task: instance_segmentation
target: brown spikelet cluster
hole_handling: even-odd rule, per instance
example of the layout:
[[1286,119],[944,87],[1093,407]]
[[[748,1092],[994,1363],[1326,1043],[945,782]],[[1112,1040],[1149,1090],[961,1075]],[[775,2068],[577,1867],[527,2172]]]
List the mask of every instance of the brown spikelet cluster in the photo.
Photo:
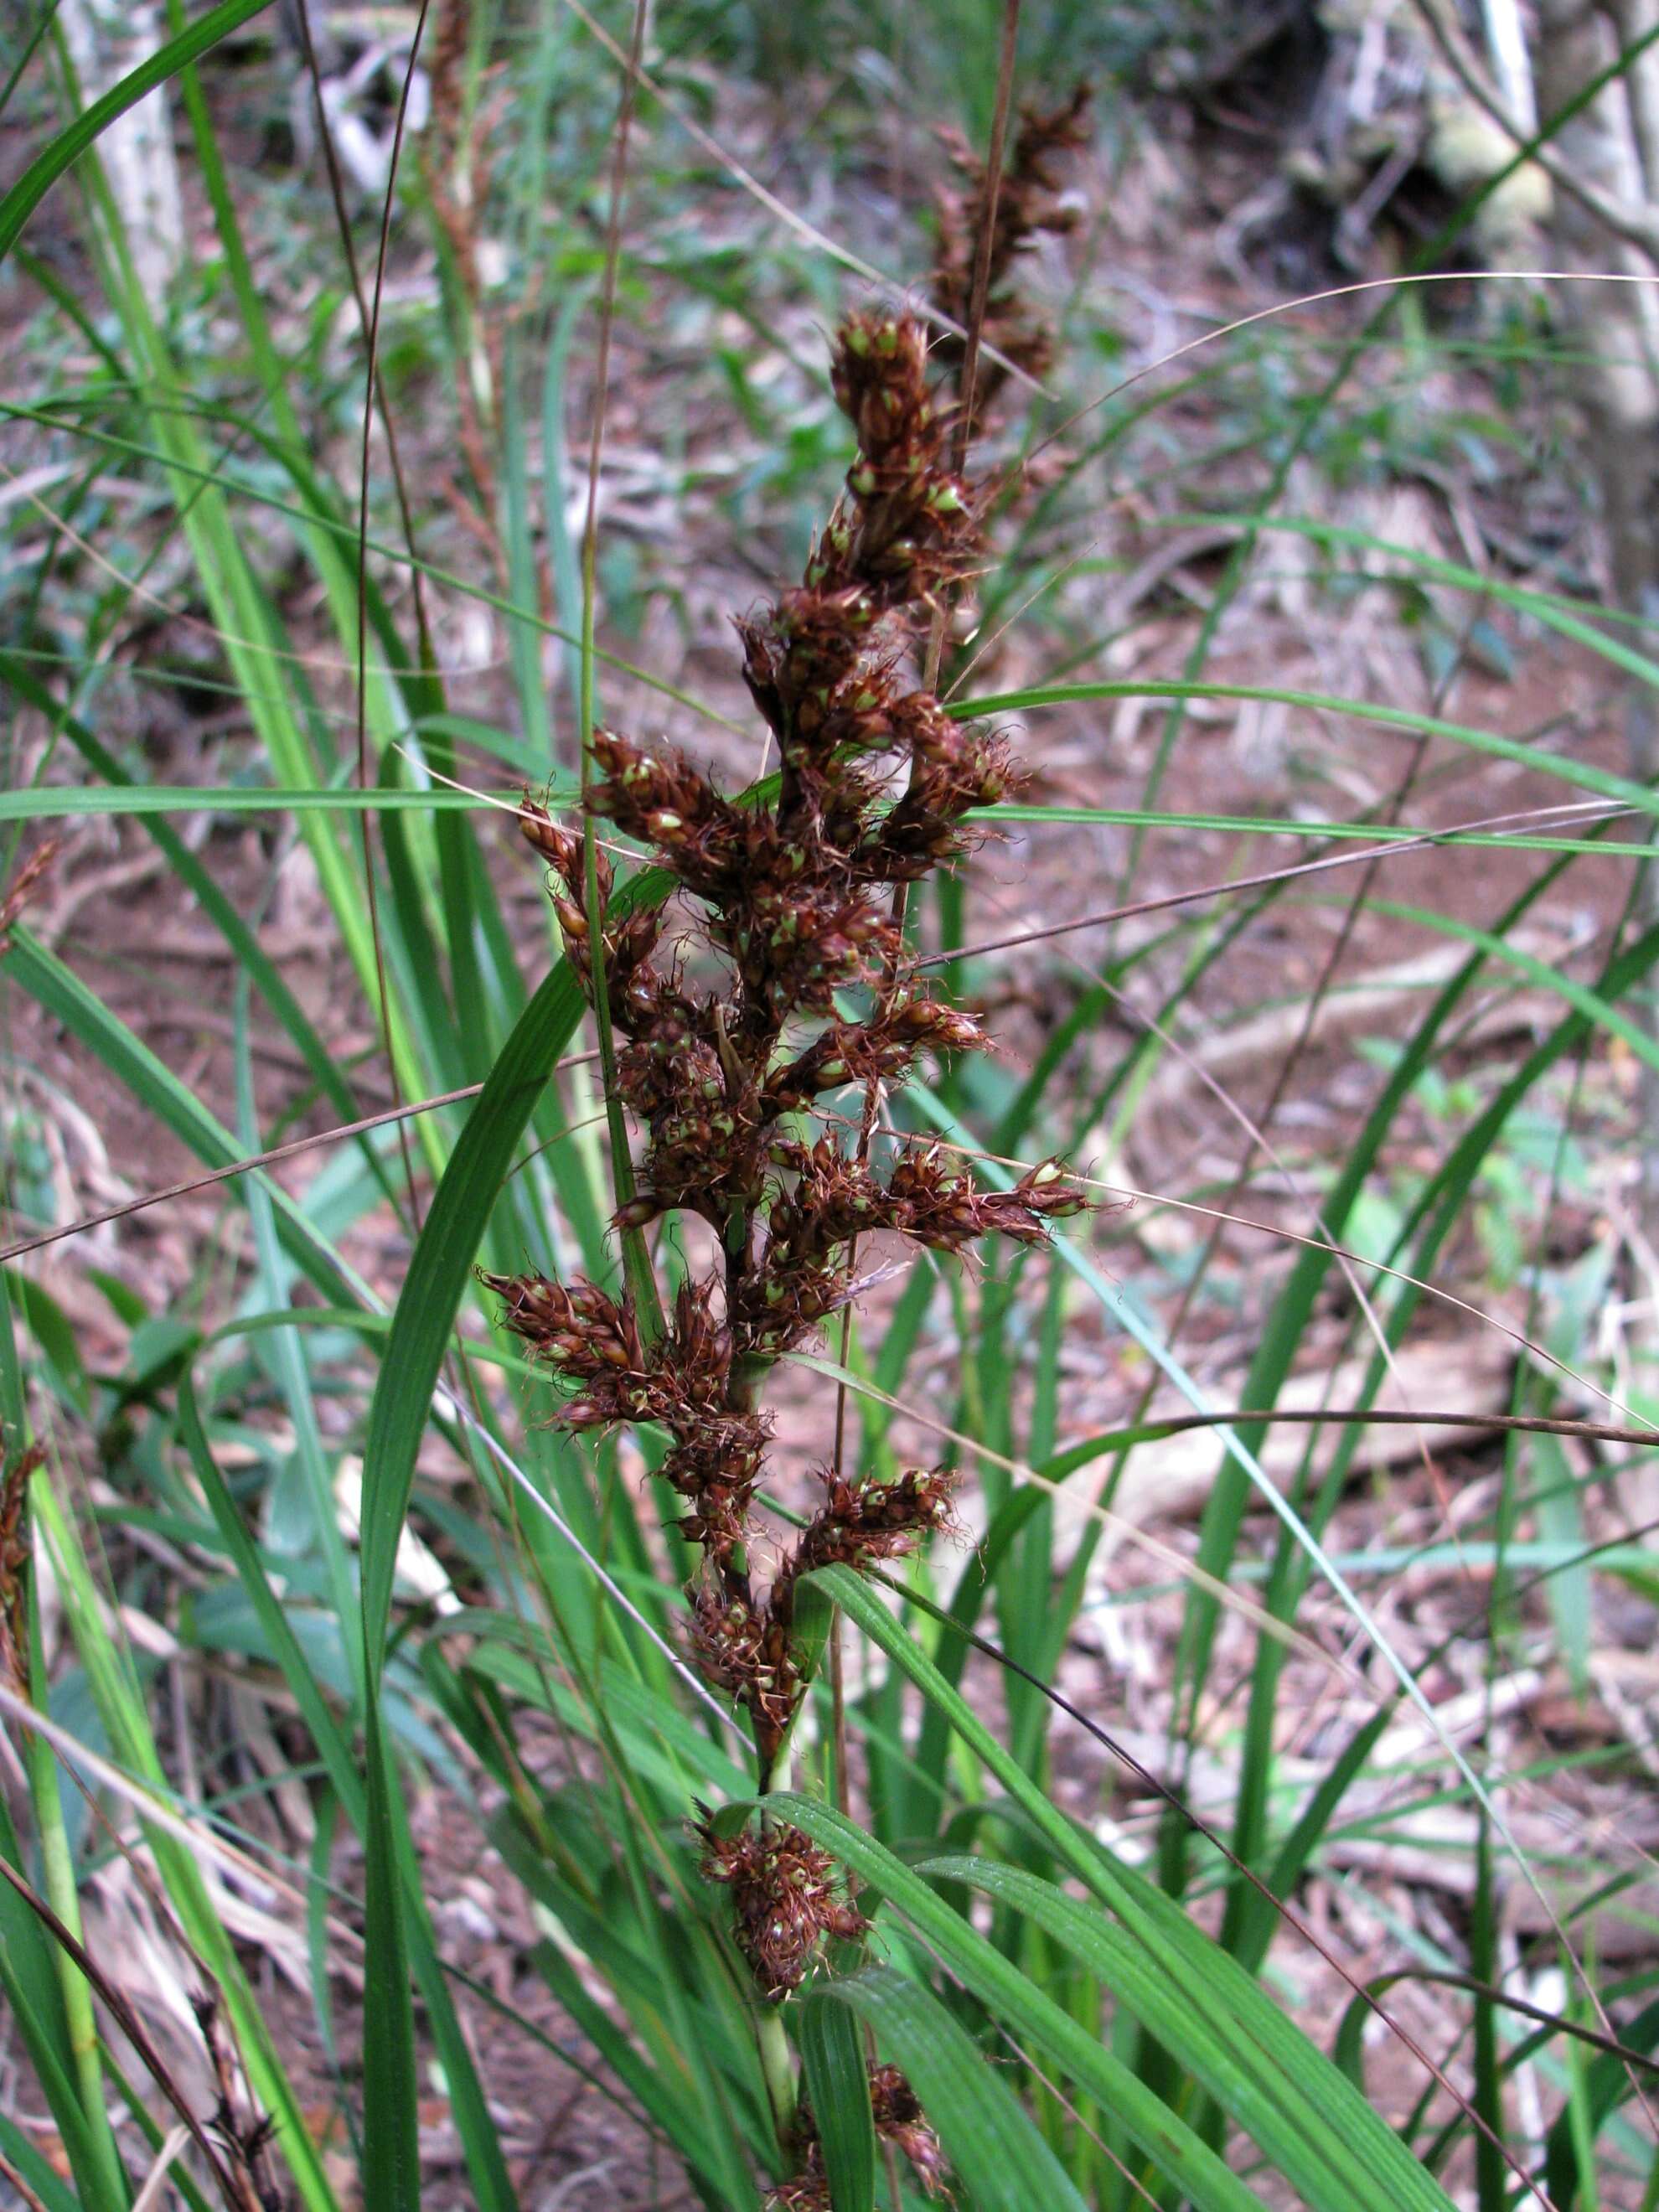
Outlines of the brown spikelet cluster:
[[0,897],[0,957],[10,949],[10,931],[21,916],[57,857],[62,841],[49,837],[19,866],[9,885]]
[[[899,2067],[870,2063],[867,2069],[872,2121],[878,2138],[890,2142],[907,2157],[925,2191],[931,2197],[945,2197],[945,2161],[938,2137],[927,2122],[913,2089]],[[809,2106],[803,2104],[797,2115],[796,2138],[803,2155],[799,2172],[769,2192],[765,2201],[768,2212],[830,2212],[831,2199],[818,2131]]]
[[456,158],[463,126],[464,76],[472,13],[472,0],[441,0],[436,9],[428,74],[430,101],[428,132],[429,166],[441,173],[447,171]]
[[[807,1687],[794,1617],[800,1577],[834,1565],[857,1571],[902,1553],[948,1520],[950,1477],[922,1469],[862,1486],[826,1471],[822,1504],[764,1585],[756,1581],[754,1506],[770,1429],[757,1400],[766,1370],[854,1296],[856,1248],[876,1233],[953,1254],[994,1233],[1031,1244],[1086,1201],[1057,1163],[1043,1163],[1008,1191],[987,1190],[935,1145],[903,1143],[883,1165],[802,1125],[836,1095],[903,1081],[919,1057],[982,1048],[976,1022],[900,977],[896,889],[968,849],[970,811],[1008,791],[1014,770],[1000,739],[966,726],[908,673],[920,632],[979,552],[977,493],[947,465],[950,411],[935,398],[923,326],[910,317],[863,313],[845,322],[834,346],[833,388],[857,435],[857,455],[798,586],[738,625],[749,689],[776,745],[776,788],[760,801],[731,798],[692,762],[604,730],[594,736],[589,808],[649,848],[690,911],[690,956],[663,910],[629,906],[599,854],[597,907],[589,908],[583,838],[526,799],[520,828],[544,863],[568,957],[591,996],[602,975],[622,1100],[641,1131],[636,1196],[617,1218],[631,1232],[677,1209],[708,1223],[721,1255],[712,1273],[685,1283],[658,1333],[626,1296],[536,1275],[488,1278],[514,1329],[568,1393],[553,1418],[576,1431],[647,1422],[671,1440],[660,1474],[687,1504],[680,1528],[703,1554],[690,1595],[689,1652],[704,1678],[750,1716],[764,1790]],[[706,1836],[705,1872],[732,1890],[738,1942],[764,1993],[775,1998],[799,1984],[820,1936],[863,1924],[830,1887],[829,1861],[795,1831],[772,1828],[726,1843]]]
[[[1060,203],[1060,164],[1087,143],[1090,87],[1079,82],[1067,100],[1053,108],[1024,107],[1011,156],[1000,180],[993,228],[982,343],[1034,378],[1042,378],[1052,361],[1053,338],[1042,320],[1019,296],[1013,282],[1014,264],[1039,234],[1065,234],[1077,227],[1077,210]],[[937,250],[928,288],[938,307],[963,328],[969,319],[985,191],[985,169],[957,132],[948,129],[941,132],[960,180],[936,195]],[[974,411],[976,424],[1008,379],[1004,362],[982,353],[975,374]],[[961,356],[962,341],[946,338],[939,350],[953,367]]]
[[24,1517],[28,1477],[44,1462],[45,1452],[38,1444],[7,1455],[0,1479],[0,1681],[27,1702],[31,1695],[27,1619],[31,1556]]
[[804,1982],[824,1937],[856,1941],[870,1924],[838,1888],[834,1862],[798,1827],[775,1824],[722,1838],[707,1823],[696,1830],[705,1847],[701,1869],[705,1879],[732,1889],[736,1940],[753,1972],[761,1995],[770,2002],[780,2002]]

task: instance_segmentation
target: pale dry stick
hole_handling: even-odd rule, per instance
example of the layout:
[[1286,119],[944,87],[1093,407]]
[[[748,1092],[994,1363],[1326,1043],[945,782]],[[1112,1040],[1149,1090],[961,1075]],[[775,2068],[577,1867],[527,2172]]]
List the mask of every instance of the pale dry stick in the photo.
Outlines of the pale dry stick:
[[190,2132],[180,2123],[167,2136],[157,2152],[149,2173],[132,2204],[131,2212],[160,2212],[172,2166],[191,2140]]
[[[410,94],[431,0],[419,0],[407,64],[398,102],[379,236],[370,313],[366,331],[366,388],[360,450],[358,526],[356,549],[356,669],[355,708],[357,781],[362,790],[369,787],[367,712],[368,540],[371,444],[379,380],[380,325],[397,179]],[[381,1037],[394,1103],[403,1102],[402,1083],[392,1042],[392,1012],[368,811],[359,818],[366,901],[374,956]],[[398,1128],[410,1216],[418,1235],[422,1220],[407,1124],[400,1121]]]
[[[775,218],[810,245],[866,282],[888,298],[902,304],[906,313],[965,343],[969,333],[943,313],[916,296],[915,289],[866,263],[808,222],[768,190],[641,67],[630,66],[630,76],[720,167]],[[629,66],[623,48],[579,0],[563,0],[566,6],[614,59]],[[992,346],[984,345],[983,353],[1031,391],[1048,399],[1054,397],[1039,381]]]

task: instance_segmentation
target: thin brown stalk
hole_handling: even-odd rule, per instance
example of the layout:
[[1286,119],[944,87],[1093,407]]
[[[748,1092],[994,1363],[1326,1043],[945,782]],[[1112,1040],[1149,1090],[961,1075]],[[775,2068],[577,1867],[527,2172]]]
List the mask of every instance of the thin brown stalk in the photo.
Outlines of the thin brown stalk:
[[[1182,891],[1118,904],[1059,922],[1038,926],[908,961],[905,972],[919,975],[957,961],[1024,947],[1154,913],[1168,911],[1245,890],[1266,888],[1313,874],[1377,863],[1395,856],[1447,845],[1449,840],[1519,821],[1535,822],[1567,814],[1600,824],[1628,819],[1636,810],[1619,805],[1590,802],[1571,807],[1527,810],[1524,814],[1487,817],[1370,846],[1365,846],[1279,868],[1213,882]],[[1631,858],[1630,847],[1610,842],[1605,848],[1608,859]]]
[[0,1857],[0,1874],[82,1975],[127,2039],[164,2097],[178,2114],[228,2206],[246,2205],[246,2193],[230,2162],[223,2155],[118,1984],[108,1976],[35,1889],[3,1857]]
[[[295,0],[295,19],[300,32],[302,56],[311,87],[314,121],[323,154],[336,225],[364,341],[368,345],[371,324],[370,308],[364,294],[331,119],[324,97],[320,69],[313,39],[308,0]],[[422,656],[420,669],[404,672],[423,674],[436,668],[437,661],[427,613],[422,566],[416,550],[412,507],[398,441],[394,416],[377,378],[374,394],[384,431],[409,566],[414,611]]]
[[[649,10],[648,0],[636,0],[613,144],[595,369],[586,509],[581,550],[582,603],[579,720],[583,900],[592,942],[603,943],[605,917],[601,889],[597,829],[591,801],[596,777],[593,751],[599,490],[603,453],[629,155],[643,42]],[[611,1176],[619,1209],[634,1200],[635,1188],[620,1083],[605,960],[592,963],[592,998],[611,1143]],[[621,1232],[624,1272],[644,1326],[653,1334],[661,1331],[661,1313],[649,1257],[640,1229],[624,1224]]]
[[[366,335],[366,387],[360,448],[358,525],[356,554],[356,675],[355,708],[357,782],[362,790],[369,788],[367,720],[368,544],[371,444],[378,386],[380,325],[397,179],[411,89],[431,0],[420,0],[409,56],[399,93],[378,241],[372,300]],[[359,817],[366,899],[375,965],[379,1022],[395,1103],[403,1103],[402,1080],[393,1042],[391,1005],[368,815]],[[411,1216],[418,1233],[422,1217],[406,1123],[398,1123],[398,1134]]]
[[[994,240],[994,227],[1012,98],[1021,0],[1005,0],[994,112],[981,205],[970,307],[963,339],[963,356],[957,379],[957,410],[951,434],[951,470],[960,478],[965,472],[972,433],[975,389]],[[838,1793],[847,1789],[846,1726],[842,1640],[844,1626],[838,1612],[831,1625],[830,1665],[832,1725]],[[923,680],[926,690],[936,693],[954,590],[941,593],[930,628]],[[860,1166],[867,1162],[880,1092],[880,1082],[872,1077],[866,1085],[856,1155]],[[845,1385],[836,1386],[832,1468],[838,1477],[843,1470],[847,1406]],[[894,892],[893,920],[902,942],[908,906],[908,884],[900,883]],[[850,1304],[841,1318],[840,1364],[846,1366],[851,1340],[852,1312]],[[849,1248],[849,1266],[856,1262],[857,1240]],[[850,1806],[838,1796],[840,1809],[846,1814]]]

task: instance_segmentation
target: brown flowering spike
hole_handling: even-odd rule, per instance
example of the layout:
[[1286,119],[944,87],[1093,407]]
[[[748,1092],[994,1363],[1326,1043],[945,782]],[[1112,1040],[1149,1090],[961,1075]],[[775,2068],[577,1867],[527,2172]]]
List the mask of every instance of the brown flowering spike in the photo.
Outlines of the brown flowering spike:
[[[868,2080],[872,2122],[878,2137],[893,2143],[908,2159],[928,2196],[945,2197],[945,2160],[937,2136],[927,2124],[912,2087],[899,2068],[869,2062]],[[766,2199],[767,2212],[828,2212],[831,2203],[819,2131],[810,2106],[804,2101],[797,2113],[794,2142],[803,2160],[799,2172],[771,2191]]]
[[823,2170],[821,2152],[815,2143],[809,2154],[809,2163],[800,2172],[769,2191],[763,2200],[765,2212],[831,2212],[832,2202],[827,2172]]
[[[581,836],[555,822],[544,807],[525,794],[517,819],[528,842],[548,863],[560,887],[551,893],[568,958],[585,985],[591,992],[592,969],[589,919],[586,912],[584,849]],[[647,1014],[659,983],[648,967],[665,925],[660,910],[643,908],[632,915],[606,919],[603,926],[608,1003],[616,1025],[629,1036]],[[596,872],[601,911],[608,905],[614,878],[610,860],[601,853],[596,854]]]
[[1045,1163],[1030,1170],[1009,1191],[984,1191],[968,1173],[951,1170],[944,1164],[941,1147],[932,1146],[908,1151],[896,1164],[887,1186],[895,1225],[915,1241],[934,1249],[954,1250],[983,1235],[1000,1233],[1028,1244],[1043,1242],[1046,1221],[1086,1211],[1090,1200],[1055,1161]]
[[720,1589],[706,1583],[694,1592],[689,1640],[690,1650],[708,1679],[749,1712],[761,1757],[769,1762],[787,1735],[805,1689],[789,1642],[788,1623],[769,1605],[757,1609],[747,1595],[733,1594],[729,1585],[734,1577],[729,1561],[715,1556],[724,1577]]
[[706,1879],[732,1887],[736,1940],[755,1973],[763,1996],[778,2002],[805,1980],[825,1936],[854,1941],[866,1932],[869,1923],[838,1892],[835,1863],[799,1829],[781,1824],[722,1838],[706,1824],[696,1830],[705,1847],[702,1869]]
[[894,2143],[908,2158],[927,2192],[933,2197],[945,2195],[945,2160],[937,2136],[927,2123],[914,2090],[898,2066],[872,2064],[869,2074],[872,2118],[878,2136]]
[[957,1478],[946,1470],[909,1470],[894,1480],[853,1484],[830,1468],[819,1473],[827,1492],[827,1502],[805,1528],[773,1589],[769,1602],[774,1613],[787,1613],[793,1604],[793,1583],[799,1577],[830,1565],[845,1565],[860,1571],[874,1561],[896,1558],[913,1551],[927,1534],[950,1527],[951,1501]]
[[28,1479],[45,1462],[45,1449],[36,1444],[7,1456],[0,1482],[0,1679],[25,1701],[30,1698],[29,1642],[27,1626],[31,1551],[23,1521]]
[[804,1053],[769,1075],[763,1097],[774,1117],[799,1109],[815,1095],[852,1084],[894,1081],[907,1074],[918,1052],[927,1046],[941,1053],[982,1048],[987,1040],[975,1018],[925,994],[892,999],[871,1019],[861,1023],[832,1022]]
[[581,1279],[569,1288],[537,1274],[516,1278],[482,1273],[480,1280],[507,1302],[502,1319],[531,1348],[571,1377],[594,1377],[613,1370],[637,1370],[643,1366],[644,1351],[633,1316],[596,1286]]
[[912,880],[964,855],[977,841],[959,825],[970,809],[996,805],[1018,786],[1019,778],[1009,748],[1002,738],[970,731],[928,699],[917,705],[904,702],[898,728],[912,750],[911,775],[904,795],[877,828],[860,859],[871,872],[891,881]]
[[[1014,263],[1041,233],[1060,234],[1076,228],[1076,212],[1058,203],[1061,161],[1087,145],[1090,88],[1079,82],[1067,100],[1048,111],[1028,106],[998,186],[982,336],[984,343],[1031,376],[1042,376],[1052,359],[1052,337],[1044,325],[1020,300],[1012,282]],[[937,194],[938,245],[929,289],[939,308],[964,328],[971,313],[985,191],[985,171],[956,131],[940,133],[962,179],[959,186]],[[1007,370],[981,352],[975,376],[975,422],[1006,381]],[[960,366],[963,341],[946,337],[937,349],[952,370]]]
[[[553,870],[568,893],[580,896],[583,878],[583,846],[581,836],[554,821],[545,806],[526,793],[521,799],[518,818],[522,835]],[[611,866],[603,853],[596,856],[602,902],[608,896],[612,879]]]
[[10,949],[10,933],[56,859],[62,840],[50,836],[21,865],[3,895],[0,896],[0,958]]
[[[862,1571],[907,1552],[949,1523],[950,1477],[921,1469],[863,1486],[826,1474],[822,1505],[765,1583],[756,1582],[757,1494],[765,1473],[771,1422],[757,1401],[769,1368],[855,1296],[860,1242],[884,1231],[949,1253],[999,1231],[1029,1244],[1083,1201],[1056,1165],[1044,1164],[1009,1191],[987,1190],[937,1146],[908,1146],[887,1168],[825,1134],[805,1142],[790,1121],[845,1087],[902,1085],[923,1052],[948,1055],[986,1047],[976,1021],[904,981],[896,889],[967,851],[973,813],[1012,788],[1017,772],[1003,740],[955,718],[915,676],[923,630],[980,556],[984,495],[951,465],[961,422],[934,382],[928,334],[913,317],[874,312],[849,318],[834,345],[832,385],[858,441],[845,483],[795,584],[738,622],[745,679],[776,746],[776,779],[738,799],[681,754],[602,729],[593,735],[588,808],[650,848],[673,880],[689,923],[664,957],[662,913],[625,913],[603,855],[591,915],[582,839],[526,796],[520,826],[544,863],[568,957],[590,996],[602,961],[621,1103],[641,1133],[634,1189],[616,1224],[637,1232],[670,1212],[700,1215],[718,1251],[710,1273],[682,1284],[667,1325],[654,1340],[632,1302],[590,1283],[488,1276],[514,1328],[568,1391],[552,1418],[571,1431],[644,1424],[668,1436],[659,1476],[684,1504],[679,1529],[703,1553],[688,1595],[687,1649],[704,1679],[749,1717],[763,1790],[782,1765],[814,1656],[793,1630],[799,1577],[831,1564]],[[738,1939],[766,1996],[777,1999],[800,1984],[824,1935],[856,1935],[865,1924],[833,1886],[831,1863],[794,1830],[769,1827],[726,1841],[705,1832],[705,1872],[732,1888]],[[1030,229],[1067,125],[1030,121],[1020,185]],[[925,2180],[939,2171],[913,2100],[872,2081]],[[807,2174],[779,2203],[815,2203]]]
[[591,803],[627,833],[657,846],[662,865],[672,869],[688,890],[708,897],[726,890],[738,879],[747,843],[744,817],[682,755],[657,757],[608,731],[599,730],[592,739],[593,756],[604,779],[594,786]]

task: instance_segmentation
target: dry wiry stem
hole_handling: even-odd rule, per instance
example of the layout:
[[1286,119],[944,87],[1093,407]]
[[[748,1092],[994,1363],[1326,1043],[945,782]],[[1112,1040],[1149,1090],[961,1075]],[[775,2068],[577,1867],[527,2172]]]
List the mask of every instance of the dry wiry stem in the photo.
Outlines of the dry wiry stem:
[[218,1999],[204,1990],[190,2000],[209,2056],[216,2087],[216,2107],[209,2127],[223,2150],[234,2185],[236,2212],[286,2212],[289,2200],[271,2173],[270,2153],[276,2124],[268,2115],[240,2119],[236,2069],[221,2025]]
[[[217,2119],[205,2124],[157,2049],[142,2018],[121,1985],[95,1961],[76,1935],[15,1868],[0,1856],[0,1877],[34,1916],[51,1939],[71,1961],[116,2023],[184,2125],[229,2212],[287,2212],[287,2198],[270,2179],[264,2156],[270,2130],[262,2120],[248,2124],[236,2142],[221,2142]],[[249,2160],[257,2156],[260,2165],[257,2179],[250,2170]]]

